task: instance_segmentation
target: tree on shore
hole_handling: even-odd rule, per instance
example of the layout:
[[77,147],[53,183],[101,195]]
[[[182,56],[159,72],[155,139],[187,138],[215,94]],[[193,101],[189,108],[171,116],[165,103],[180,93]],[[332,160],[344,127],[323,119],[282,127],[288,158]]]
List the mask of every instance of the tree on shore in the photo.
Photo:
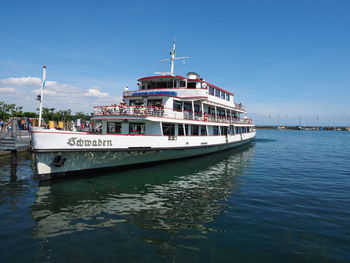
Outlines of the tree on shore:
[[[70,121],[80,119],[83,121],[90,119],[90,115],[83,112],[76,112],[74,115],[70,109],[66,110],[61,110],[55,111],[55,108],[47,108],[43,107],[42,114],[43,119],[47,122],[50,120],[56,121],[65,121],[63,122]],[[21,117],[34,118],[38,118],[38,113],[34,112],[23,112],[23,106],[18,106],[15,104],[8,104],[0,100],[0,120],[7,120],[11,117]]]

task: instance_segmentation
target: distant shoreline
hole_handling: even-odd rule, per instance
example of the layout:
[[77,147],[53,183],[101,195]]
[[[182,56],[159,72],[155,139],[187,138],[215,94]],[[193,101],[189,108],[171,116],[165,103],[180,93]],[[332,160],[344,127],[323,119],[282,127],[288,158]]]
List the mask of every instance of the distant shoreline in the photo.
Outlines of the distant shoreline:
[[316,130],[335,131],[350,131],[350,127],[338,126],[283,126],[265,125],[256,125],[256,129],[269,129],[288,130]]

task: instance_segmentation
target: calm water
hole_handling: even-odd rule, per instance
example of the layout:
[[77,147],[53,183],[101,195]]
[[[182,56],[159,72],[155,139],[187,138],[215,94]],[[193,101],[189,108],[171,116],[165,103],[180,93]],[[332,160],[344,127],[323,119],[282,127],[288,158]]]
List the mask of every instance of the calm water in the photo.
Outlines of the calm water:
[[4,157],[0,158],[0,262],[350,262],[350,132],[258,130],[257,140],[248,147],[212,155],[139,169],[103,174],[94,177],[60,181],[50,185],[40,185],[31,178],[32,172],[30,154],[21,155],[22,162],[17,166],[17,178],[11,175],[11,168]]

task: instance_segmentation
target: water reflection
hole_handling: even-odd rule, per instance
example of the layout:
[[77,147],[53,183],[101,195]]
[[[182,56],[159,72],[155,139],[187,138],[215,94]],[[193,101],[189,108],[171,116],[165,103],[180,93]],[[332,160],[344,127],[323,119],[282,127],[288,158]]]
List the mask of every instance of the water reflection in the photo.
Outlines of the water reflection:
[[[235,192],[243,181],[241,177],[245,172],[255,148],[251,145],[240,149],[197,158],[163,164],[151,167],[120,172],[116,174],[110,173],[102,176],[66,181],[46,186],[40,186],[37,192],[37,198],[32,208],[32,216],[36,223],[33,233],[34,237],[41,238],[53,237],[88,230],[95,230],[101,228],[111,228],[111,232],[119,224],[130,224],[138,229],[156,230],[174,233],[181,231],[192,230],[191,234],[199,237],[209,231],[216,231],[207,225],[225,211],[225,200]],[[152,242],[145,237],[145,242]]]

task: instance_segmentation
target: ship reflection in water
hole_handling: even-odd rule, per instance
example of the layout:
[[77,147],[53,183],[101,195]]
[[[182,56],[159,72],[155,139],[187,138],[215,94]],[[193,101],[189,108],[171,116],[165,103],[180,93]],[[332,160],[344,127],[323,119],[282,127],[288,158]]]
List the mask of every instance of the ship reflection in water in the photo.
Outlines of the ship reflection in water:
[[[244,180],[244,175],[255,149],[253,143],[246,147],[201,157],[162,164],[156,166],[119,172],[75,180],[66,180],[46,186],[40,186],[37,193],[37,198],[32,208],[32,216],[36,222],[33,231],[34,238],[50,238],[73,233],[78,234],[88,230],[95,231],[102,229],[113,232],[121,238],[128,239],[135,237],[139,241],[154,243],[154,231],[164,234],[178,234],[185,238],[204,238],[208,232],[216,231],[215,226],[208,224],[216,220],[216,217],[222,215],[230,204],[227,199],[235,195]],[[144,231],[151,231],[148,236]]]

